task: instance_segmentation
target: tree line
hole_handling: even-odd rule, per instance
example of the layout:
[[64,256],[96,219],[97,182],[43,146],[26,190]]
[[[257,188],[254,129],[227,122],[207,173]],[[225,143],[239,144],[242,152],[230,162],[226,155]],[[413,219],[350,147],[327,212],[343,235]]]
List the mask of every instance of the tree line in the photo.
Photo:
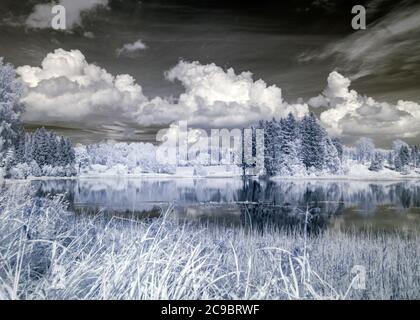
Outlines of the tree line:
[[25,132],[21,118],[25,106],[19,101],[23,91],[21,83],[17,80],[15,70],[12,65],[3,63],[3,59],[0,57],[0,177],[21,179],[30,176],[39,176],[43,175],[52,176],[68,176],[77,174],[74,167],[75,161],[75,154],[74,149],[69,139],[58,135],[43,128],[38,129],[33,133]]
[[408,174],[411,170],[415,170],[420,167],[420,148],[416,145],[409,145],[405,142],[398,139],[392,143],[392,149],[390,150],[379,149],[375,147],[373,140],[369,138],[360,138],[355,144],[355,148],[345,148],[345,154],[346,158],[356,161],[361,164],[367,165],[371,171],[379,171],[385,168],[399,172],[403,174]]

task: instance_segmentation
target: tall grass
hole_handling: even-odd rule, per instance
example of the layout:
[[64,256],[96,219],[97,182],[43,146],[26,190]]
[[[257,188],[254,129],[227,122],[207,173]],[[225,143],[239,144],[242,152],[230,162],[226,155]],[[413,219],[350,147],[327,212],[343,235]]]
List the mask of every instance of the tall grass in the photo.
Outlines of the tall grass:
[[[99,212],[96,216],[80,216],[68,211],[62,197],[37,198],[31,189],[23,185],[0,190],[0,299],[393,299],[420,298],[419,266],[418,262],[419,240],[417,235],[332,232],[328,231],[317,235],[298,232],[272,230],[268,228],[263,232],[247,231],[242,228],[204,227],[196,224],[182,223],[171,218],[171,207],[159,218],[147,220],[126,219],[121,217],[107,218]],[[362,290],[353,288],[354,279],[351,270],[354,265],[362,265],[366,270],[366,289]]]

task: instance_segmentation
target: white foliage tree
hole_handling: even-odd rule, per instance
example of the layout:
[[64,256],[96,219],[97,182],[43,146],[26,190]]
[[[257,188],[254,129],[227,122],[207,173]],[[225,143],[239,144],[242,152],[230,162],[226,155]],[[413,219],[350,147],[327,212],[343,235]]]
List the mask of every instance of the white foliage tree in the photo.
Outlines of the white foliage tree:
[[375,146],[372,139],[363,137],[356,142],[356,152],[357,160],[362,163],[364,164],[372,160],[374,156],[375,152]]
[[15,148],[18,144],[19,139],[23,134],[23,127],[21,121],[21,115],[24,110],[24,105],[20,103],[20,99],[22,92],[22,84],[16,77],[15,70],[12,65],[3,62],[3,58],[0,57],[0,158],[4,157],[8,149]]

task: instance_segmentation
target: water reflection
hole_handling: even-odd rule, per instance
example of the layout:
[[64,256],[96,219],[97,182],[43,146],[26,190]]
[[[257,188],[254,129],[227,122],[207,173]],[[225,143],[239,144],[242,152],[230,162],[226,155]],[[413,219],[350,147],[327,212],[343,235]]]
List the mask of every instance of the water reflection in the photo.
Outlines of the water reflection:
[[418,228],[420,221],[420,182],[412,181],[389,182],[349,181],[311,181],[297,180],[271,181],[232,179],[114,179],[51,180],[33,181],[39,195],[44,196],[48,194],[65,193],[71,208],[76,211],[85,210],[92,212],[102,210],[114,214],[130,213],[140,216],[157,216],[160,208],[174,203],[174,216],[183,219],[204,221],[208,223],[219,223],[250,226],[260,228],[266,224],[283,227],[293,225],[302,225],[307,208],[309,212],[310,228],[317,229],[331,227],[364,227],[392,229],[397,228]]

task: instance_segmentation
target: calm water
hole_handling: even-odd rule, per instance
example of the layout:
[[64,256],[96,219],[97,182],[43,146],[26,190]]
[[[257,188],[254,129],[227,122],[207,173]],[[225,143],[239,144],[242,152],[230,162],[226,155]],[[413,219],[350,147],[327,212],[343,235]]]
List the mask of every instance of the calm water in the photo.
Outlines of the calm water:
[[107,215],[129,215],[141,218],[159,216],[161,208],[165,208],[172,204],[175,208],[169,217],[215,224],[260,227],[267,224],[279,227],[303,224],[305,210],[309,207],[311,226],[314,230],[327,228],[344,229],[348,228],[361,229],[369,228],[381,230],[419,230],[420,222],[420,181],[386,182],[356,181],[272,181],[265,181],[233,179],[150,179],[103,178],[97,179],[63,180],[48,180],[32,182],[41,197],[50,194],[65,193],[71,209],[80,214],[97,214],[98,210]]
[[395,230],[420,230],[420,181],[387,182],[347,181],[267,181],[232,179],[150,179],[103,178],[97,179],[32,181],[40,196],[51,194],[65,193],[71,210],[83,214],[95,214],[99,211],[107,215],[133,215],[139,219],[159,216],[162,208],[167,208],[171,203],[175,207],[170,216],[171,218],[215,224],[260,227],[267,224],[277,227],[284,227],[302,224],[306,207],[310,212],[311,229],[319,229],[331,228],[338,229],[373,229],[390,231]]

